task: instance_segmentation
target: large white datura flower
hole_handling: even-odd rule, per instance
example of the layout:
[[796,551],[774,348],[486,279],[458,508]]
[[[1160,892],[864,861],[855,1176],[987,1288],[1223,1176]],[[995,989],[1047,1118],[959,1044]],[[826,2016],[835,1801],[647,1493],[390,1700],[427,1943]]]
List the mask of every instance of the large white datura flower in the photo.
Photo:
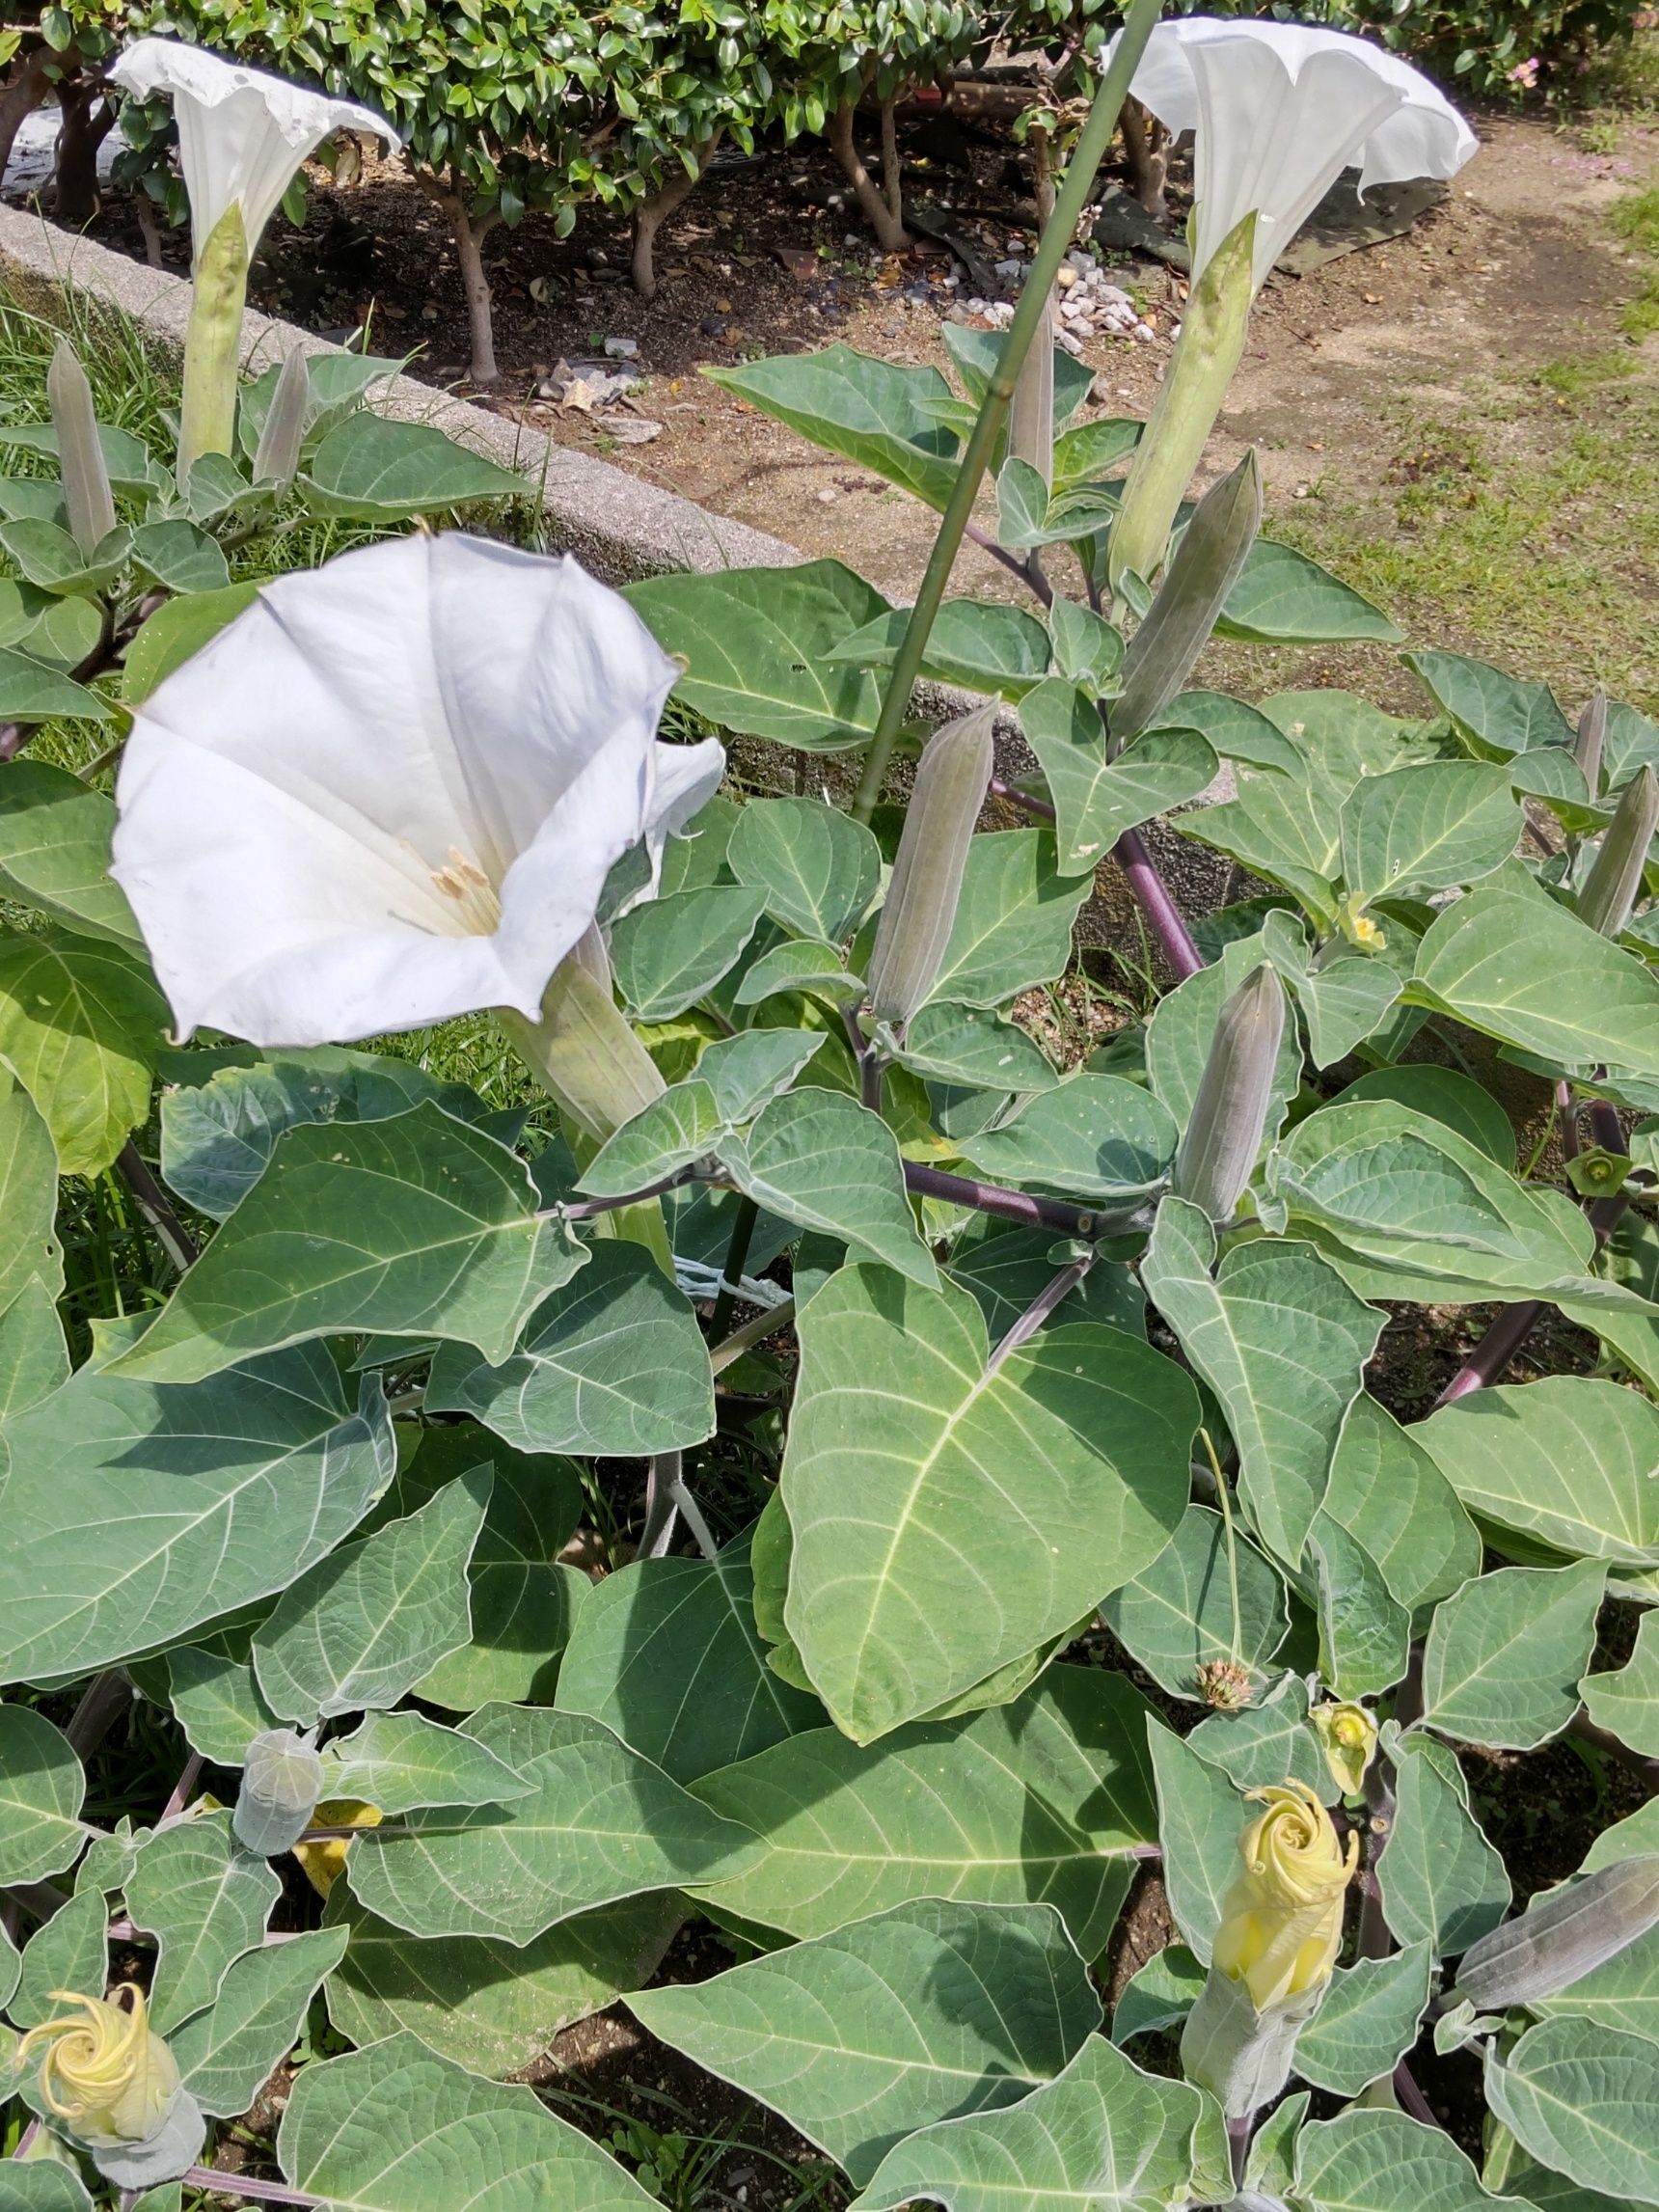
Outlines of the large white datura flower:
[[677,670],[623,598],[588,576],[573,558],[545,559],[467,535],[415,535],[359,550],[263,586],[258,600],[138,707],[120,771],[112,872],[132,904],[181,1035],[204,1024],[266,1047],[345,1042],[500,1007],[536,1022],[551,975],[593,924],[609,870],[642,842],[656,874],[665,841],[715,793],[725,760],[718,742],[669,747],[654,734]]
[[198,261],[228,209],[239,205],[246,249],[250,255],[301,166],[327,138],[343,129],[371,133],[395,149],[399,135],[386,120],[366,107],[307,90],[273,74],[233,64],[209,50],[156,37],[145,37],[124,49],[108,73],[115,84],[141,101],[166,96],[173,101],[178,136],[180,163],[191,209],[194,250]]
[[1359,167],[1361,195],[1377,184],[1454,176],[1477,150],[1478,142],[1465,121],[1428,77],[1399,58],[1359,37],[1312,25],[1278,21],[1187,16],[1156,25],[1133,78],[1131,93],[1176,135],[1194,131],[1194,195],[1197,224],[1193,280],[1241,220],[1255,210],[1254,279],[1257,287],[1345,168]]

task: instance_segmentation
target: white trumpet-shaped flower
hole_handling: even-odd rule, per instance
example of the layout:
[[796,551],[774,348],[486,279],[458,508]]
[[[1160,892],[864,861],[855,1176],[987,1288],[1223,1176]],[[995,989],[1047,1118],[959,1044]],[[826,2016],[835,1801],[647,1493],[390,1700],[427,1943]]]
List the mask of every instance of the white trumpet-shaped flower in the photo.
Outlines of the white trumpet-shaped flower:
[[1401,59],[1358,37],[1304,23],[1189,16],[1164,21],[1155,29],[1133,78],[1132,94],[1176,135],[1194,131],[1195,278],[1242,219],[1255,211],[1254,280],[1257,287],[1344,169],[1358,167],[1361,194],[1378,184],[1455,175],[1477,150],[1477,140],[1465,121],[1428,79]]
[[156,37],[145,37],[124,49],[108,73],[118,86],[142,101],[164,96],[173,101],[178,136],[180,163],[191,209],[196,260],[231,206],[239,205],[246,248],[250,255],[302,164],[325,140],[341,129],[373,133],[394,149],[401,142],[392,124],[367,107],[316,94],[272,74],[233,64],[206,49]]
[[550,560],[463,535],[413,536],[345,554],[317,570],[283,577],[138,708],[120,774],[112,872],[130,899],[181,1034],[206,1024],[266,1047],[344,1042],[487,1008],[512,1009],[534,1023],[553,973],[593,923],[609,870],[642,842],[656,870],[666,839],[712,796],[724,767],[721,745],[665,746],[654,733],[677,670],[626,602],[568,558]]

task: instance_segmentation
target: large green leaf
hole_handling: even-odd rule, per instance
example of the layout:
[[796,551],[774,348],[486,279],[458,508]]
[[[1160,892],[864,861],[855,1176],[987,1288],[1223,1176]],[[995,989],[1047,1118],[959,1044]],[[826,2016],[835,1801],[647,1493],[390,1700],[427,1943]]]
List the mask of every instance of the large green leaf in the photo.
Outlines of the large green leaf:
[[323,1749],[325,1799],[356,1798],[372,1804],[391,1817],[419,1807],[502,1803],[530,1793],[530,1785],[478,1739],[436,1723],[417,1711],[370,1712],[351,1734],[333,1737]]
[[[1039,1225],[1023,1225],[974,1213],[955,1239],[948,1266],[949,1276],[973,1296],[984,1312],[992,1343],[999,1342],[1013,1324],[1052,1283],[1056,1270],[1054,1236]],[[1126,1264],[1097,1259],[1082,1282],[1072,1291],[1048,1318],[1065,1322],[1086,1319],[1145,1337],[1145,1299],[1135,1276]]]
[[886,2212],[916,2199],[932,2200],[954,2212],[1140,2212],[1193,2200],[1197,2157],[1193,2141],[1205,2109],[1200,2092],[1187,2084],[1144,2073],[1102,2036],[1091,2036],[1063,2074],[1006,2113],[966,2116],[927,2127],[891,2150],[857,2203],[857,2212]]
[[0,1703],[0,1882],[10,1884],[36,1881],[61,1872],[77,1859],[88,1835],[79,1818],[87,1783],[79,1758],[56,1727],[43,1715],[26,1706]]
[[306,1727],[348,1712],[394,1707],[437,1662],[468,1642],[470,1631],[468,1567],[490,1495],[493,1474],[487,1463],[456,1479],[407,1518],[389,1522],[359,1543],[342,1545],[291,1583],[253,1638],[252,1654],[259,1688],[276,1714]]
[[1656,1625],[1656,1616],[1645,1611],[1640,1622],[1636,1644],[1629,1660],[1618,1670],[1586,1676],[1580,1687],[1591,1720],[1614,1733],[1634,1751],[1647,1755],[1659,1754],[1659,1635],[1648,1633]]
[[146,620],[126,652],[122,667],[122,699],[130,707],[149,697],[159,684],[255,602],[258,587],[257,581],[247,580],[211,592],[199,592],[166,602]]
[[1605,1063],[1648,1077],[1659,1076],[1659,976],[1641,960],[1610,943],[1555,902],[1503,886],[1480,888],[1440,915],[1421,942],[1409,997],[1521,1050],[1566,1068]]
[[739,882],[764,893],[767,913],[797,935],[840,943],[865,913],[881,883],[881,849],[871,831],[830,805],[786,798],[752,802],[744,808],[727,846],[727,863]]
[[29,724],[67,719],[102,723],[110,720],[111,710],[99,695],[49,666],[15,648],[0,646],[0,715],[9,720]]
[[[1020,608],[969,599],[946,599],[939,608],[928,639],[921,673],[937,681],[957,684],[1018,703],[1048,671],[1051,640],[1040,621]],[[911,609],[898,606],[885,612],[828,652],[827,660],[885,668],[893,663],[909,624]]]
[[153,1071],[167,1020],[165,1005],[147,969],[132,953],[111,943],[50,926],[40,930],[0,934],[0,1055],[29,1093],[52,1133],[63,1173],[92,1175],[108,1166],[132,1130],[148,1119]]
[[1393,1598],[1413,1612],[1445,1598],[1481,1570],[1481,1538],[1428,1452],[1419,1443],[1416,1430],[1403,1429],[1377,1402],[1363,1392],[1350,1408],[1335,1457],[1322,1512],[1355,1537],[1376,1564]]
[[492,1705],[462,1725],[533,1786],[530,1793],[495,1807],[411,1813],[400,1835],[367,1830],[350,1843],[345,1871],[353,1894],[375,1915],[417,1935],[488,1936],[520,1946],[578,1912],[644,1893],[720,1878],[753,1862],[759,1849],[748,1827],[718,1816],[598,1723],[580,1715]]
[[818,445],[872,470],[942,511],[955,482],[957,436],[940,423],[937,407],[952,397],[949,385],[938,369],[902,367],[838,343],[804,354],[774,357],[728,369],[706,369],[704,374]]
[[905,1067],[930,1080],[962,1087],[1029,1094],[1052,1088],[1059,1079],[1038,1042],[1018,1024],[987,1008],[973,1008],[937,1000],[923,1007],[905,1026],[903,1047],[896,1055]]
[[1462,655],[1434,651],[1418,651],[1403,658],[1457,727],[1490,755],[1509,756],[1548,747],[1571,748],[1575,733],[1546,684],[1521,680],[1485,663]]
[[394,421],[363,408],[346,416],[326,434],[305,470],[308,498],[319,512],[364,520],[389,522],[483,500],[533,497],[533,487],[525,479],[461,446],[432,425]]
[[1337,1970],[1318,2013],[1296,2039],[1295,2070],[1304,2079],[1343,2096],[1355,2097],[1372,2082],[1389,2074],[1416,2042],[1421,2017],[1428,2003],[1432,1958],[1429,1945],[1424,1940],[1390,1957],[1359,1960],[1349,1968]]
[[738,962],[766,908],[764,891],[740,884],[694,888],[646,902],[616,922],[611,938],[615,978],[632,1012],[639,1021],[662,1022],[677,1017],[699,999]]
[[4,2212],[93,2212],[93,2201],[75,2167],[60,2164],[54,2157],[31,2162],[8,2162],[12,2169],[4,2176]]
[[48,1128],[26,1091],[0,1067],[0,1312],[12,1307],[25,1293],[38,1290],[49,1315],[64,1286],[62,1248],[57,1239],[58,1163]]
[[1515,852],[1524,819],[1511,794],[1508,772],[1500,765],[1470,762],[1418,763],[1359,780],[1343,806],[1341,822],[1343,872],[1348,892],[1366,900],[1420,894],[1472,882],[1496,870]]
[[1411,1433],[1432,1456],[1464,1505],[1482,1521],[1534,1540],[1555,1554],[1642,1568],[1659,1567],[1659,1488],[1652,1477],[1659,1461],[1659,1409],[1639,1394],[1612,1383],[1582,1377],[1551,1377],[1529,1384],[1482,1389],[1436,1413]]
[[675,696],[711,721],[732,731],[808,751],[839,751],[865,742],[873,734],[880,712],[881,685],[868,667],[830,659],[830,650],[887,612],[887,603],[874,587],[839,562],[828,560],[786,569],[738,569],[699,575],[671,574],[629,586],[626,593],[664,650],[687,664]]
[[0,1679],[12,1680],[81,1674],[177,1641],[198,1625],[283,1589],[349,1534],[393,1479],[394,1445],[380,1382],[366,1378],[355,1408],[333,1363],[320,1348],[301,1348],[182,1388],[128,1381],[85,1366],[60,1390],[0,1431],[6,1461],[6,1544],[0,1547]]
[[714,1430],[713,1381],[707,1351],[689,1303],[640,1245],[600,1239],[582,1273],[554,1292],[531,1316],[520,1348],[500,1365],[479,1364],[463,1345],[443,1346],[434,1359],[426,1403],[431,1411],[469,1412],[520,1451],[631,1457],[698,1444]]
[[1240,1871],[1238,1842],[1248,1812],[1244,1801],[1225,1769],[1149,1716],[1146,1732],[1156,1783],[1163,1882],[1173,1919],[1186,1944],[1203,1964],[1209,1965],[1227,1892]]
[[826,1232],[927,1289],[938,1283],[938,1269],[918,1231],[905,1186],[897,1142],[884,1121],[843,1094],[805,1085],[773,1100],[744,1136],[730,1135],[719,1147],[719,1157],[740,1188],[757,1203],[806,1228]]
[[1417,1282],[1428,1285],[1425,1297],[1545,1295],[1571,1282],[1587,1297],[1602,1287],[1585,1273],[1594,1250],[1594,1235],[1581,1211],[1559,1191],[1523,1185],[1444,1124],[1387,1100],[1363,1100],[1323,1108],[1296,1126],[1277,1151],[1268,1169],[1269,1189],[1289,1210],[1293,1224],[1361,1265],[1360,1280],[1380,1290],[1395,1276],[1402,1283],[1396,1296],[1410,1297]]
[[1057,816],[1055,833],[1060,869],[1067,876],[1093,869],[1126,831],[1194,798],[1213,780],[1219,767],[1215,753],[1199,732],[1166,727],[1140,737],[1113,760],[1101,716],[1090,693],[1072,683],[1050,678],[1028,693],[1020,706],[1020,724],[1043,771]]
[[1295,2197],[1311,2212],[1486,2212],[1495,2205],[1521,2212],[1514,2199],[1488,2195],[1464,2151],[1440,2128],[1425,2125],[1397,2111],[1356,2109],[1303,2128],[1296,2144]]
[[1211,1279],[1215,1234],[1205,1215],[1183,1200],[1165,1198],[1142,1265],[1142,1282],[1195,1367],[1220,1398],[1240,1458],[1239,1486],[1266,1549],[1294,1568],[1327,1487],[1332,1457],[1383,1324],[1383,1315],[1355,1297],[1333,1268],[1308,1244],[1264,1240],[1235,1245]]
[[487,1461],[495,1478],[482,1528],[473,1551],[470,1570],[472,1630],[467,1644],[436,1664],[415,1686],[423,1701],[455,1711],[468,1712],[488,1702],[550,1704],[560,1655],[580,1608],[594,1586],[580,1570],[558,1562],[585,1507],[578,1468],[566,1459],[520,1453],[491,1434],[468,1424],[429,1428],[422,1434],[418,1454],[399,1473],[395,1498],[404,1511],[431,1496],[445,1481]]
[[507,1148],[427,1102],[394,1119],[369,1123],[297,1126],[280,1137],[268,1168],[181,1281],[169,1305],[135,1346],[110,1364],[112,1374],[169,1382],[192,1382],[242,1359],[324,1333],[354,1329],[457,1338],[490,1360],[505,1359],[528,1314],[586,1260],[586,1248],[558,1222],[539,1216],[540,1198],[525,1166]]
[[170,2042],[185,2087],[204,2113],[229,2119],[244,2114],[297,2039],[313,1998],[345,1952],[345,1931],[332,1928],[295,1934],[279,1944],[248,1952],[228,1967],[212,2006],[171,2034]]
[[1216,636],[1251,642],[1325,643],[1346,639],[1390,642],[1403,635],[1381,611],[1313,560],[1279,542],[1257,537],[1215,624]]
[[330,1896],[324,1925],[349,1930],[349,1949],[326,1986],[329,2015],[337,2030],[363,2046],[407,2029],[437,2054],[476,2074],[497,2077],[520,2071],[544,2056],[559,2030],[648,1980],[686,1910],[672,1891],[628,1899],[559,1923],[522,1948],[487,1938],[412,1936],[365,1911],[340,1883]]
[[1284,1784],[1289,1779],[1307,1784],[1325,1803],[1335,1802],[1337,1790],[1309,1722],[1308,1685],[1303,1679],[1285,1673],[1260,1701],[1236,1711],[1215,1710],[1184,1740],[1186,1748],[1224,1773],[1237,1789],[1244,1790]]
[[102,1991],[109,1981],[107,1929],[109,1907],[102,1891],[88,1883],[55,1910],[29,1938],[20,1954],[12,1953],[16,1965],[16,1985],[7,2004],[10,2019],[17,2028],[30,2029],[62,2015],[61,1991]]
[[[431,2053],[412,2034],[400,2033],[361,2051],[301,2068],[285,2113],[277,2144],[282,2169],[291,2186],[309,2191],[341,2212],[450,2212],[460,2191],[497,2212],[646,2212],[656,2202],[586,2136],[550,2112],[530,2089],[485,2082]],[[487,2195],[477,2196],[486,2175]]]
[[1057,1914],[1047,1906],[989,1906],[924,1898],[742,1965],[709,1980],[635,1995],[629,2007],[653,2034],[776,2111],[833,2157],[857,2182],[868,2181],[886,2153],[916,2129],[968,2113],[1000,2110],[1058,2075],[1101,2023],[1101,2004]]
[[965,1157],[993,1180],[1100,1203],[1123,1203],[1144,1196],[1165,1179],[1174,1161],[1180,1133],[1169,1110],[1143,1086],[1112,1076],[1082,1073],[1032,1098],[1011,1121],[964,1141]]
[[1391,1100],[1421,1115],[1440,1121],[1501,1165],[1512,1170],[1516,1163],[1515,1132],[1502,1105],[1480,1083],[1456,1071],[1428,1064],[1411,1064],[1373,1069],[1347,1085],[1331,1103],[1346,1104],[1361,1100]]
[[1090,888],[1089,877],[1067,879],[1057,870],[1050,838],[1035,830],[978,835],[971,840],[956,917],[930,997],[975,1006],[1002,1005],[1032,985],[1050,981],[1064,970],[1071,955],[1073,923]]
[[123,1889],[134,1924],[158,1939],[159,1954],[150,1998],[151,2026],[163,2035],[213,2003],[231,1962],[261,1945],[270,1911],[281,1893],[281,1882],[267,1860],[243,1849],[231,1836],[229,1816],[219,1815],[160,1829],[139,1849],[135,1871]]
[[1561,1570],[1503,1569],[1471,1581],[1438,1607],[1427,1640],[1423,1666],[1424,1724],[1469,1742],[1524,1750],[1533,1749],[1566,1728],[1579,1705],[1578,1683],[1590,1661],[1606,1573],[1604,1563],[1593,1560]]
[[1432,1738],[1413,1732],[1401,1738],[1394,1756],[1398,1770],[1396,1816],[1378,1863],[1378,1877],[1388,1925],[1403,1946],[1428,1939],[1437,1955],[1455,1955],[1503,1921],[1511,1894],[1503,1860],[1486,1839],[1469,1809],[1467,1787],[1453,1752]]
[[930,1295],[883,1270],[844,1268],[801,1314],[802,1366],[780,1490],[795,1538],[785,1622],[808,1674],[839,1726],[862,1743],[920,1718],[1064,1631],[1122,1581],[1150,1565],[1182,1519],[1198,1400],[1180,1369],[1137,1338],[1085,1323],[1051,1326],[998,1363],[992,1361],[984,1316],[971,1296],[950,1284]]
[[42,760],[23,758],[11,762],[0,777],[0,882],[9,895],[64,923],[132,947],[141,942],[126,897],[108,875],[116,809],[110,798],[68,771]]
[[250,1656],[251,1626],[216,1634],[211,1647],[177,1645],[160,1662],[166,1669],[169,1703],[193,1750],[213,1762],[233,1768],[242,1765],[253,1738],[281,1724],[258,1690]]
[[1488,2045],[1484,2083],[1487,2100],[1495,2114],[1536,2159],[1587,2187],[1649,2204],[1659,2203],[1659,2142],[1651,2122],[1659,2097],[1659,2046],[1644,2038],[1573,2019],[1547,2020],[1530,2029],[1504,2058]]
[[1248,1540],[1237,1536],[1231,1559],[1222,1516],[1208,1507],[1189,1505],[1170,1543],[1153,1563],[1102,1602],[1100,1616],[1134,1658],[1169,1695],[1203,1704],[1200,1670],[1216,1661],[1236,1659],[1254,1677],[1260,1677],[1289,1631],[1285,1583],[1278,1571]]
[[754,1614],[754,1582],[747,1535],[725,1547],[717,1559],[643,1558],[600,1581],[585,1603],[559,1671],[557,1701],[560,1709],[593,1716],[682,1785],[748,1757],[825,1719],[819,1701],[790,1686],[768,1667]]
[[1319,1625],[1321,1679],[1340,1699],[1354,1700],[1381,1694],[1404,1677],[1410,1660],[1412,1611],[1394,1598],[1383,1570],[1365,1546],[1345,1525],[1320,1510],[1309,1534]]
[[801,1938],[819,1935],[909,1900],[932,1896],[993,1904],[1031,1902],[1054,1904],[1084,1958],[1100,1954],[1123,1902],[1137,1854],[1156,1834],[1142,1730],[1147,1707],[1126,1680],[1099,1671],[1055,1665],[1020,1701],[954,1721],[914,1724],[872,1747],[859,1747],[831,1728],[808,1732],[695,1784],[694,1792],[718,1811],[748,1822],[764,1840],[754,1864],[706,1892],[712,1905]]

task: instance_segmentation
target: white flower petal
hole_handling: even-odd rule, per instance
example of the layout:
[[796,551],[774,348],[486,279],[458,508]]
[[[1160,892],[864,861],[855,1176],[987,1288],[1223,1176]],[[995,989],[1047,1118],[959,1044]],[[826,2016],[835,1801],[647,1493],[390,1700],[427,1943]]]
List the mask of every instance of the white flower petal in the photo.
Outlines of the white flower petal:
[[266,1046],[342,1042],[500,1004],[534,1017],[551,973],[591,924],[608,870],[636,843],[659,839],[719,781],[721,747],[661,748],[654,728],[676,671],[629,607],[568,560],[549,560],[476,539],[417,535],[345,555],[317,571],[284,577],[139,708],[121,770],[113,872],[132,902],[181,1033],[206,1024]]
[[192,212],[194,244],[198,257],[228,207],[239,202],[250,255],[302,163],[328,137],[344,128],[370,132],[394,149],[401,141],[392,125],[368,108],[312,92],[280,77],[233,64],[205,49],[160,38],[143,38],[124,50],[109,71],[112,80],[140,100],[168,96],[174,100],[182,169]]
[[1258,211],[1255,276],[1258,285],[1344,168],[1358,166],[1362,193],[1375,184],[1454,176],[1478,149],[1474,133],[1437,87],[1411,66],[1364,39],[1312,25],[1187,15],[1157,24],[1135,73],[1131,91],[1175,135],[1194,131],[1198,232],[1194,275],[1252,207]]

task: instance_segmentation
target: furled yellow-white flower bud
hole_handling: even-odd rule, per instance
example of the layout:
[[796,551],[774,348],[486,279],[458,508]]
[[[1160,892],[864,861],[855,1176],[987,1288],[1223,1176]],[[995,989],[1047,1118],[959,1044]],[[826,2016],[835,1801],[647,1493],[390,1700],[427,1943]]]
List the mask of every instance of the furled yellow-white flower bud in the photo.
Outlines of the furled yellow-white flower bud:
[[1328,1980],[1341,1941],[1345,1892],[1358,1863],[1358,1837],[1350,1834],[1346,1854],[1331,1818],[1311,1787],[1290,1782],[1246,1793],[1267,1809],[1244,1828],[1239,1844],[1244,1869],[1229,1890],[1212,1954],[1215,1969],[1245,1983],[1258,2012],[1311,1992]]
[[[303,1841],[293,1846],[293,1853],[313,1889],[326,1900],[343,1870],[349,1843],[343,1837]],[[312,1817],[312,1825],[322,1827],[372,1828],[380,1824],[384,1816],[380,1808],[365,1801],[350,1798],[318,1802]]]
[[1359,1795],[1377,1745],[1378,1729],[1373,1715],[1363,1706],[1356,1703],[1330,1703],[1315,1707],[1310,1717],[1319,1738],[1331,1777],[1346,1796]]
[[54,2001],[80,2008],[77,2013],[45,2022],[24,2034],[16,2058],[26,2064],[37,2049],[43,2049],[39,2080],[41,2098],[46,2109],[88,2144],[145,2142],[163,2126],[180,2094],[180,2073],[167,2043],[149,2028],[144,1992],[134,1983],[121,1985],[130,1997],[130,2007],[83,1994],[59,1990],[50,1993]]

